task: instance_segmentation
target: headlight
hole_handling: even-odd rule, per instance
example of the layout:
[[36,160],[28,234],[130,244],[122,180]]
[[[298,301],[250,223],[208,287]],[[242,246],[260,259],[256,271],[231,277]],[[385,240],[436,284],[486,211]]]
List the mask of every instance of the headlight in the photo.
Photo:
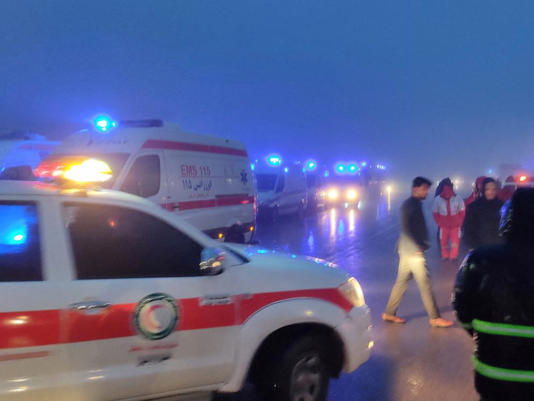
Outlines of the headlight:
[[336,188],[332,188],[328,190],[328,198],[331,200],[337,200],[339,196],[339,192]]
[[357,191],[353,189],[349,189],[346,194],[346,196],[347,200],[352,201],[356,200],[358,196],[358,195]]
[[361,287],[359,283],[355,278],[351,277],[345,282],[340,286],[339,285],[338,290],[341,294],[346,299],[355,307],[360,307],[365,305],[365,301],[363,292]]

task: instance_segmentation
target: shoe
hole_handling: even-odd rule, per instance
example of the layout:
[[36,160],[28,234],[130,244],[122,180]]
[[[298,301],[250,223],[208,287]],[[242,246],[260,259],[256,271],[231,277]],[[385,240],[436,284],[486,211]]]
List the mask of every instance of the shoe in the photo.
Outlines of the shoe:
[[382,320],[383,320],[387,322],[399,324],[403,324],[406,323],[406,320],[397,316],[384,313],[382,315]]
[[445,328],[447,328],[453,326],[454,322],[450,320],[445,319],[440,317],[441,318],[430,319],[429,322],[432,327]]

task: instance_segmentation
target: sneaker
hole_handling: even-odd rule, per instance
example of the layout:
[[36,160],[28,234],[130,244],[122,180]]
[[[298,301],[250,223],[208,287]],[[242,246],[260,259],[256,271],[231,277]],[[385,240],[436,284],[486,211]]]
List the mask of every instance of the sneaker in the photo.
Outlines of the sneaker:
[[406,323],[406,320],[397,316],[384,313],[382,315],[382,319],[387,322],[399,324],[403,324]]
[[445,319],[440,317],[441,318],[430,319],[429,322],[432,327],[445,328],[451,327],[454,323],[453,321]]

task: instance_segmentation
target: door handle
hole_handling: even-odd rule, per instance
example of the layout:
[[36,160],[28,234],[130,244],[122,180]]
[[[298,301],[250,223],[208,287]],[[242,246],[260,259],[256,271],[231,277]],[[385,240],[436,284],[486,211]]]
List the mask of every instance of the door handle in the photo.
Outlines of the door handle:
[[94,310],[105,309],[111,306],[111,303],[102,301],[84,301],[80,302],[74,303],[70,305],[70,309],[78,311],[89,311]]

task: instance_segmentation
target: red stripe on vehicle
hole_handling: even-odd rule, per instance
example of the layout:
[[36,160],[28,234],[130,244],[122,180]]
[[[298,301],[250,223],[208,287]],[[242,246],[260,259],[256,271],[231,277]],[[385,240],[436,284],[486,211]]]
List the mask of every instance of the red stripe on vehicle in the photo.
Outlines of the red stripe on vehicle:
[[192,143],[160,140],[148,140],[141,146],[146,149],[166,149],[187,151],[220,154],[234,155],[237,156],[248,157],[247,151],[243,149],[233,148],[221,146]]
[[0,355],[0,362],[27,359],[39,358],[46,357],[50,355],[50,351],[37,351],[35,352],[28,352],[24,353],[10,354]]
[[[137,303],[116,304],[98,313],[83,312],[72,310],[50,310],[0,313],[0,348],[17,348],[101,340],[133,336],[137,334],[134,324],[134,313]],[[215,304],[203,303],[203,298],[189,298],[177,300],[179,315],[178,331],[185,331],[226,327],[242,324],[255,313],[273,303],[291,299],[320,299],[338,306],[348,312],[353,306],[335,288],[300,290],[231,296],[227,304]],[[0,356],[0,362],[5,358],[13,358],[9,354]]]
[[39,346],[59,343],[61,330],[60,323],[60,310],[43,310],[41,311],[35,311],[13,312],[0,313],[0,348],[14,348]]
[[171,211],[177,208],[180,210],[186,210],[207,208],[231,206],[250,204],[253,204],[255,200],[254,196],[250,196],[247,194],[243,195],[219,196],[214,199],[208,199],[188,201],[177,202],[173,202],[161,204],[162,207],[166,209]]

